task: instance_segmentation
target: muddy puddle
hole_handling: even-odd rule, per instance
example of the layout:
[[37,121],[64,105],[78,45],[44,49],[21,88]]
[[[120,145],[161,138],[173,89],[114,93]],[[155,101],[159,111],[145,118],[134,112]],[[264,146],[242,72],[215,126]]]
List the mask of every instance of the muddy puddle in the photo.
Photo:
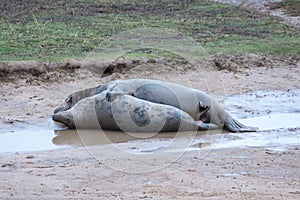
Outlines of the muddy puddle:
[[102,144],[104,145],[113,143],[123,144],[131,147],[126,150],[133,153],[146,153],[158,151],[174,152],[181,151],[191,151],[203,149],[234,148],[261,147],[271,150],[278,151],[282,151],[293,146],[300,145],[300,90],[280,91],[275,91],[271,92],[261,91],[245,94],[230,96],[226,98],[226,108],[233,116],[243,123],[251,126],[255,126],[261,129],[257,132],[251,133],[229,133],[221,130],[193,133],[194,132],[171,133],[162,133],[150,136],[144,133],[127,134],[119,132],[110,131],[66,130],[49,119],[41,124],[34,124],[26,125],[26,128],[4,129],[0,130],[0,152],[34,151],[55,149],[60,148],[71,148],[75,146],[89,146]]

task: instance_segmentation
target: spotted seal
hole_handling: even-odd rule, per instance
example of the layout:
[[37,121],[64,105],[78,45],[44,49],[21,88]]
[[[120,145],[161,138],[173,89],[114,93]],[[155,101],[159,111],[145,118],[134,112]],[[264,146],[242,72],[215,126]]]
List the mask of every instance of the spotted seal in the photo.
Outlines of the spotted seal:
[[[161,132],[188,131],[207,129],[204,124],[195,121],[190,115],[179,109],[173,106],[155,103],[144,100],[125,94],[120,94],[112,100],[108,101],[107,97],[110,91],[106,91],[96,95],[82,99],[76,103],[73,107],[65,111],[58,112],[53,115],[53,120],[62,123],[70,128],[95,129],[99,128],[109,130],[120,130],[128,132]],[[209,106],[206,106],[199,102],[196,106],[198,110],[197,114],[199,118],[209,110]]]
[[[167,105],[171,105],[187,113],[192,116],[195,121],[200,120],[206,123],[206,127],[211,128],[219,127],[220,128],[224,128],[232,132],[245,132],[256,131],[257,129],[256,127],[252,127],[246,126],[242,124],[231,116],[217,101],[206,93],[202,91],[180,85],[168,82],[156,80],[148,79],[130,79],[126,80],[117,80],[109,82],[96,89],[95,93],[98,94],[104,91],[109,87],[117,83],[112,92],[107,94],[111,95],[106,98],[112,98],[116,94],[133,94],[137,98],[153,102]],[[197,118],[197,113],[196,102],[203,102],[204,105],[210,106],[210,110],[204,114],[199,118]],[[85,90],[79,92],[81,99]]]

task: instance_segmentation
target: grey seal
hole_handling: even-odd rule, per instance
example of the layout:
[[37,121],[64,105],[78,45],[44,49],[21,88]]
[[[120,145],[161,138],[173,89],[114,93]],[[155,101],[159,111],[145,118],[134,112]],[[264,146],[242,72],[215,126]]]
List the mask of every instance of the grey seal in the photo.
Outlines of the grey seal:
[[[224,128],[232,132],[249,132],[258,130],[256,127],[245,126],[235,119],[213,98],[206,93],[205,92],[177,84],[163,81],[148,79],[129,79],[127,80],[117,80],[106,83],[99,87],[95,90],[95,94],[98,94],[104,91],[108,88],[116,84],[112,91],[113,92],[108,93],[107,99],[114,98],[114,95],[127,94],[132,94],[134,97],[156,103],[171,105],[189,114],[196,121],[200,120],[203,121],[208,129],[217,128]],[[210,107],[209,111],[197,118],[198,109],[195,102],[201,102],[205,105],[211,106]],[[81,98],[84,98],[85,93],[84,90],[78,92]]]
[[77,102],[84,98],[98,94],[107,89],[106,86],[98,85],[100,86],[89,88],[75,92],[67,96],[64,102],[54,110],[54,114],[59,112],[67,110],[74,106]]
[[[107,130],[120,130],[128,132],[165,132],[186,131],[190,131],[207,129],[206,125],[201,122],[195,121],[190,115],[179,109],[173,106],[155,103],[137,98],[130,95],[124,94],[115,95],[113,100],[108,101],[107,97],[110,91],[104,91],[99,94],[89,97],[84,98],[79,101],[71,108],[65,111],[55,113],[52,118],[55,121],[62,123],[70,128],[87,129],[95,129],[99,128]],[[196,106],[198,110],[197,114],[199,118],[208,111],[210,107],[199,102]]]

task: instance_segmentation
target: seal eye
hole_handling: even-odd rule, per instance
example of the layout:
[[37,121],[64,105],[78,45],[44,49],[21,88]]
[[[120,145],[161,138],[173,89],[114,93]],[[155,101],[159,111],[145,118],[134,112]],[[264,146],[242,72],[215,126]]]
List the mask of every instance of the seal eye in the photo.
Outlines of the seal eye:
[[71,97],[70,96],[66,98],[65,101],[66,102],[70,102],[71,101]]
[[71,121],[71,120],[68,116],[66,119],[67,123],[70,123]]

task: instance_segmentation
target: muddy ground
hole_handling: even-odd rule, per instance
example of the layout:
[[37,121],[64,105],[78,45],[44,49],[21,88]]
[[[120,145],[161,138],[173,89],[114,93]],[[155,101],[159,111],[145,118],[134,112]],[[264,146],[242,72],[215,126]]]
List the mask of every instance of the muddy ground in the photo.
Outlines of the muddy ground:
[[[104,146],[80,147],[43,151],[2,153],[0,156],[1,190],[0,198],[25,199],[59,199],[63,198],[74,199],[199,199],[296,199],[300,197],[299,172],[300,147],[294,146],[283,151],[270,151],[262,147],[218,149],[189,151],[157,169],[148,171],[149,161],[153,165],[171,157],[173,153],[165,153],[159,154],[159,158],[151,158],[141,161],[134,161],[129,157],[119,157]],[[100,62],[102,67],[111,67],[105,74],[93,74],[85,70],[80,64],[81,60],[70,60],[59,63],[7,63],[1,65],[1,129],[7,131],[25,129],[30,125],[37,125],[41,127],[41,134],[45,127],[55,127],[50,119],[52,113],[55,107],[61,103],[68,94],[75,90],[92,86],[114,79],[138,77],[159,79],[171,81],[204,90],[216,97],[259,90],[286,90],[299,88],[300,77],[299,76],[300,64],[299,60],[290,58],[274,58],[256,55],[245,55],[241,56],[220,56],[206,60],[199,60],[199,65],[195,68],[179,60],[167,61],[161,58],[135,61],[123,59],[115,61],[108,60]],[[111,159],[103,160],[91,153],[90,148],[96,148],[100,154],[108,155]],[[132,170],[119,170],[113,167],[117,164]]]

